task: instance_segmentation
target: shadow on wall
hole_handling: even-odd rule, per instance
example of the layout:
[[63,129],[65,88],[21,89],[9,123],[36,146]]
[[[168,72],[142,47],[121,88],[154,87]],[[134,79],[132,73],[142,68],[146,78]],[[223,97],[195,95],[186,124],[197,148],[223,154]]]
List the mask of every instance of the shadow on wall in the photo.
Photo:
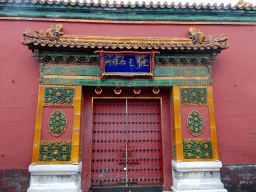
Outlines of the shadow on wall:
[[225,188],[226,189],[230,192],[255,192],[256,190],[256,164],[252,165],[236,165],[222,166],[224,167],[220,170],[221,176],[221,180],[224,184]]

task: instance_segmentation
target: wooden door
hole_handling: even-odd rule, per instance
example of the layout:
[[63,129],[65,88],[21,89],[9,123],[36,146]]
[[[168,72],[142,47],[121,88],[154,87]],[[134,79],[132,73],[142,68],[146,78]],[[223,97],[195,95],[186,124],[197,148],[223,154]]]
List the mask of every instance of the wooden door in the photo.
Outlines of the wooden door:
[[160,99],[95,99],[93,106],[93,121],[92,166],[92,178],[91,182],[92,186],[115,186],[122,185],[126,186],[135,185],[156,185],[162,184],[162,179],[163,175],[162,170],[163,163],[162,158],[161,113]]

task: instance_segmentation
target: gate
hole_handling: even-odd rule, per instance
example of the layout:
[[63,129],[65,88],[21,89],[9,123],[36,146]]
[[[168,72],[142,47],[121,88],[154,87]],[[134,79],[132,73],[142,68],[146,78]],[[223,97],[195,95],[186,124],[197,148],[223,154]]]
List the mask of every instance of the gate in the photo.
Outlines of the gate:
[[163,172],[162,149],[161,120],[161,104],[160,99],[127,99],[94,99],[93,104],[93,120],[92,153],[91,183],[94,191],[97,191],[103,187],[105,191],[109,188],[112,191],[119,186],[130,190],[132,186],[137,190],[141,187],[149,186],[157,191],[161,191],[159,187],[162,183]]

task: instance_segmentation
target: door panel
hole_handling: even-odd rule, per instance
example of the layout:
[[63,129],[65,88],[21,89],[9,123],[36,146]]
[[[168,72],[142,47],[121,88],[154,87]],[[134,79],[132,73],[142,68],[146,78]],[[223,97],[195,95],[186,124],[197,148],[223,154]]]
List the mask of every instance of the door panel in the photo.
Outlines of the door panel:
[[125,148],[125,142],[124,144],[125,136],[124,131],[126,127],[126,118],[125,111],[126,109],[125,104],[125,100],[95,100],[93,107],[93,125],[92,162],[92,186],[103,185],[117,185],[117,182],[122,182],[125,177],[125,170],[124,172],[123,167],[120,163],[125,162],[126,158],[122,155]]
[[93,109],[93,128],[92,159],[92,186],[113,186],[123,184],[127,186],[132,184],[143,185],[151,185],[162,184],[162,157],[161,114],[160,99],[122,99],[118,100],[108,99],[95,99]]
[[[127,116],[128,122],[128,151],[130,148],[130,153],[131,155],[127,157],[127,161],[132,163],[128,165],[128,180],[135,182],[140,185],[157,184],[162,184],[162,162],[161,125],[160,104],[159,100],[154,99],[150,100],[141,99],[139,100],[132,99],[128,101],[128,112]],[[134,161],[137,164],[133,164]]]

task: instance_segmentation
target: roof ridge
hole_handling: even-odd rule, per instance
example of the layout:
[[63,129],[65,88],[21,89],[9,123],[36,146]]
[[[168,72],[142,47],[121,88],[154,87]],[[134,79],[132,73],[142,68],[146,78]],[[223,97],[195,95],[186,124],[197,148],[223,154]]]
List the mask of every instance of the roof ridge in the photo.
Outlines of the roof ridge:
[[133,5],[129,0],[126,4],[122,1],[118,4],[115,0],[111,3],[107,0],[104,3],[100,0],[83,0],[83,3],[78,0],[0,0],[0,3],[6,3],[4,2],[11,3],[28,3],[37,4],[35,3],[44,4],[57,4],[70,5],[74,6],[75,5],[91,7],[108,7],[113,8],[111,7],[122,8],[120,7],[127,8],[159,8],[167,8],[172,9],[170,8],[179,9],[183,9],[187,8],[192,9],[218,9],[216,10],[225,9],[237,9],[242,10],[240,9],[251,10],[256,10],[256,4],[254,7],[251,3],[237,4],[232,6],[231,4],[225,5],[222,3],[218,5],[217,3],[211,4],[209,3],[205,4],[201,3],[199,4],[195,3],[191,4],[187,3],[183,4],[179,2],[180,3],[174,4],[176,3],[172,2],[169,3],[166,1],[162,3],[159,0],[157,3],[153,3],[152,1],[148,4],[144,1],[140,3],[137,0]]

